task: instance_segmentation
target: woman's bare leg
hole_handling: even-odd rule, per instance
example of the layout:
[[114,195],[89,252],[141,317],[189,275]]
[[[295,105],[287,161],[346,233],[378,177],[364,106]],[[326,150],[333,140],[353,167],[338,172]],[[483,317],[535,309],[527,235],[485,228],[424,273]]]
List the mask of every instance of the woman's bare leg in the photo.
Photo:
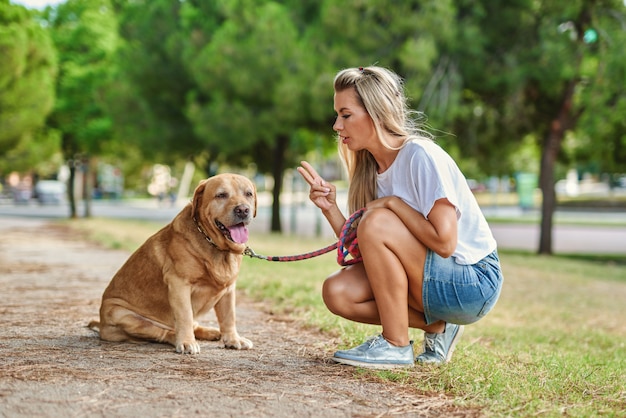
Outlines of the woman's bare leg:
[[441,332],[444,325],[442,321],[427,326],[423,313],[422,294],[423,272],[426,249],[406,228],[399,218],[392,212],[386,209],[373,209],[364,215],[358,227],[359,248],[365,262],[343,269],[329,277],[325,282],[323,288],[323,297],[327,306],[333,313],[357,322],[383,325],[383,336],[393,345],[406,346],[409,342],[408,327],[423,329],[427,332]]

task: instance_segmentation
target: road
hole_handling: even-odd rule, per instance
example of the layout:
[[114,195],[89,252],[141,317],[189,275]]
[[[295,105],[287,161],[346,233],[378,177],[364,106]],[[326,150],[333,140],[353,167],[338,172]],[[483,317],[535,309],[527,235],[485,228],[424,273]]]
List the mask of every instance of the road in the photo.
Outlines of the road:
[[[604,212],[556,212],[555,221],[571,221],[566,224],[556,224],[553,231],[553,252],[560,253],[611,254],[626,255],[626,211]],[[535,251],[538,247],[540,231],[536,213],[524,212],[515,207],[483,208],[489,219],[509,219],[507,223],[491,222],[492,230],[500,248],[518,250]],[[171,220],[181,208],[168,205],[160,205],[154,200],[132,200],[128,201],[94,201],[92,205],[92,216],[118,218],[139,219],[165,223]],[[318,210],[310,202],[301,202],[291,205],[287,203],[283,206],[282,215],[283,232],[288,235],[311,237],[317,235],[333,240],[334,234]],[[51,219],[67,217],[69,212],[67,205],[53,206],[41,206],[34,203],[27,205],[6,204],[0,204],[0,217],[21,217]],[[251,232],[265,233],[270,231],[271,210],[268,197],[264,196],[259,199],[260,203],[257,216],[251,227]],[[520,223],[511,223],[510,219],[519,219]],[[85,210],[79,205],[78,209],[79,215]]]

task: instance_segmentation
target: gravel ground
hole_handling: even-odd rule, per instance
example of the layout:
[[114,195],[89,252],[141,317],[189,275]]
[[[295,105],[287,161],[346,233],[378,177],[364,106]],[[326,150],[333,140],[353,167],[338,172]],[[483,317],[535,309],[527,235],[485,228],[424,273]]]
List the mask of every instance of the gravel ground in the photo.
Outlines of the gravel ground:
[[[327,337],[303,328],[289,318],[278,318],[262,305],[240,298],[237,311],[239,333],[255,342],[252,350],[239,351],[222,349],[217,342],[201,342],[202,353],[194,356],[176,354],[171,346],[160,344],[120,344],[103,342],[85,325],[92,319],[97,318],[101,295],[109,280],[130,254],[123,251],[107,250],[86,241],[65,227],[42,220],[6,217],[0,219],[0,284],[2,299],[0,310],[0,417],[120,417],[139,416],[162,417],[193,416],[227,417],[236,416],[272,417],[335,417],[432,416],[477,417],[481,412],[457,407],[450,398],[439,394],[420,394],[405,386],[377,379],[375,375],[332,363],[328,359],[333,342]],[[215,325],[215,319],[209,316],[205,322]]]

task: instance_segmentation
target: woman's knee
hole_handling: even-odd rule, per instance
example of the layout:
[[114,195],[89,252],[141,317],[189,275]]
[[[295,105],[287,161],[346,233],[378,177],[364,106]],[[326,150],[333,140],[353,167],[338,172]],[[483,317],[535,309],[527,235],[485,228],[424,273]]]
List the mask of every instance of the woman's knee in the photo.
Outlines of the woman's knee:
[[341,307],[346,305],[345,294],[345,285],[338,279],[331,276],[324,281],[322,287],[322,297],[325,304],[330,311],[335,314],[340,315]]
[[322,289],[322,298],[327,307],[332,313],[345,317],[349,315],[354,304],[361,302],[370,298],[371,289],[369,290],[366,279],[360,279],[358,270],[363,268],[357,265],[344,269],[338,271],[330,276],[323,282]]
[[361,241],[361,239],[366,239],[369,237],[376,238],[376,241],[380,241],[380,238],[385,236],[385,234],[389,229],[390,225],[399,220],[396,214],[390,210],[382,208],[377,208],[365,212],[357,228],[357,235]]
[[355,305],[372,300],[373,296],[366,274],[365,269],[362,263],[357,264],[344,268],[332,274],[323,282],[322,289],[322,297],[325,304],[331,312],[340,316],[348,318],[352,315]]

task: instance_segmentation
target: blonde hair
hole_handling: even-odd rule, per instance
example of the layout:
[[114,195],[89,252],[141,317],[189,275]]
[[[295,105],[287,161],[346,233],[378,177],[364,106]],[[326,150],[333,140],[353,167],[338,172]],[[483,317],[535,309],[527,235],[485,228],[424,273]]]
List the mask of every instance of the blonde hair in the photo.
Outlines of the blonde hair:
[[[402,79],[392,71],[381,67],[372,66],[345,69],[336,74],[334,81],[334,92],[340,92],[353,88],[360,103],[372,119],[379,139],[384,146],[389,149],[400,149],[407,143],[418,138],[424,138],[431,139],[431,135],[418,126],[418,119],[422,114],[409,108],[404,92]],[[350,184],[348,194],[348,208],[350,212],[354,212],[376,198],[377,194],[377,164],[371,153],[367,150],[351,151],[342,142],[338,141],[339,153],[347,171]],[[403,143],[397,148],[386,142],[384,132],[400,139]]]

